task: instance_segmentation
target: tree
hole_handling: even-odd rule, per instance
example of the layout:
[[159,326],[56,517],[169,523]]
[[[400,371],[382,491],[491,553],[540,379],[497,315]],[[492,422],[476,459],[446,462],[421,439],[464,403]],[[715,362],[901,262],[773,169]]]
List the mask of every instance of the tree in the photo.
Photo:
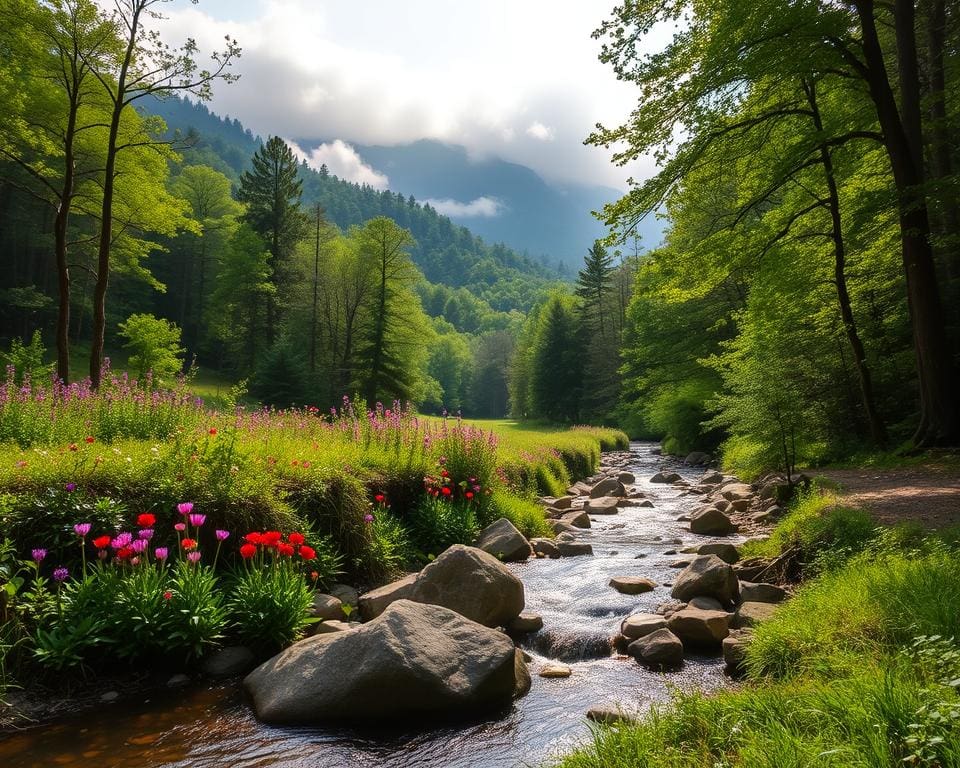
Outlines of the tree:
[[181,339],[181,330],[173,322],[157,318],[150,314],[141,313],[132,315],[119,325],[120,335],[127,340],[123,347],[131,352],[128,363],[135,373],[142,385],[148,374],[152,374],[154,384],[162,384],[164,379],[176,375],[181,369],[184,350],[180,345]]
[[533,345],[530,376],[530,390],[533,415],[556,421],[574,421],[579,417],[580,401],[583,379],[579,362],[581,358],[581,346],[574,304],[570,297],[559,293],[553,293],[541,311]]
[[237,77],[228,72],[233,60],[239,56],[240,48],[227,36],[224,50],[211,54],[214,70],[199,70],[195,60],[198,48],[192,38],[179,48],[170,48],[157,33],[145,29],[146,20],[159,18],[158,7],[163,0],[115,0],[111,22],[123,42],[118,56],[111,62],[88,62],[106,95],[110,106],[102,181],[102,196],[93,307],[94,314],[90,361],[90,378],[95,389],[100,382],[106,320],[105,305],[109,283],[111,250],[114,244],[114,209],[118,156],[122,151],[162,143],[148,130],[130,134],[121,132],[124,118],[136,101],[147,96],[167,96],[177,93],[188,93],[201,100],[210,99],[213,84],[219,78],[229,83]]
[[[281,138],[273,136],[252,157],[252,170],[242,173],[238,198],[248,205],[243,217],[268,245],[271,255],[272,281],[275,287],[280,289],[289,283],[291,274],[290,264],[295,246],[306,234],[307,220],[301,209],[302,182],[299,177],[299,165],[290,148]],[[274,298],[269,298],[267,306],[267,342],[272,345],[279,324],[278,309]]]
[[575,292],[580,299],[579,307],[580,329],[584,346],[584,376],[591,384],[584,389],[582,407],[584,415],[591,419],[603,421],[611,418],[619,396],[619,313],[616,303],[618,297],[613,291],[614,268],[613,260],[601,242],[597,241],[588,251],[583,269],[579,270]]

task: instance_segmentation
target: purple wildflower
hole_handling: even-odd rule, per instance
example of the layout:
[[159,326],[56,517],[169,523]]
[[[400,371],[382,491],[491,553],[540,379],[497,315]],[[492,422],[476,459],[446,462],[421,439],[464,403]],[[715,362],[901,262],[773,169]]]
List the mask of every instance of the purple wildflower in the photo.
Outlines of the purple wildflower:
[[126,532],[120,532],[111,542],[111,547],[118,550],[129,546],[133,539],[132,533]]
[[136,553],[143,553],[147,549],[148,543],[146,540],[140,539],[131,542],[130,547],[131,550]]
[[206,519],[206,515],[198,513],[191,513],[189,517],[190,524],[194,526],[199,527],[203,525]]
[[72,482],[69,482],[65,484],[65,488],[67,492],[71,492],[75,491],[77,487],[76,483]]
[[221,542],[227,539],[230,535],[229,531],[217,529],[215,532],[216,539]]
[[38,564],[47,557],[47,550],[43,548],[37,548],[32,550],[31,554],[34,561]]
[[154,530],[150,528],[143,528],[138,533],[139,538],[145,541],[149,541],[154,535]]
[[373,522],[374,518],[372,514],[368,514],[364,515],[364,522],[368,524]]
[[87,522],[88,523],[79,523],[74,525],[74,531],[79,537],[83,538],[90,532],[91,528],[91,523]]
[[53,578],[55,582],[61,583],[65,581],[69,578],[69,572],[67,568],[62,566],[57,568],[53,572]]
[[154,555],[157,560],[165,560],[168,556],[168,549],[165,547],[159,547],[154,550]]
[[181,515],[189,515],[192,511],[194,506],[192,502],[182,502],[177,505],[177,509]]

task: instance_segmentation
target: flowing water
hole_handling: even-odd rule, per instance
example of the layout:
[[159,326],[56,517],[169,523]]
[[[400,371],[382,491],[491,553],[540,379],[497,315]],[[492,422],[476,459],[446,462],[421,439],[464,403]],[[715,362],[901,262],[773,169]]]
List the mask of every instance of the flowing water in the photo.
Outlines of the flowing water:
[[[625,508],[617,515],[593,517],[593,527],[576,535],[592,544],[596,556],[538,560],[512,566],[525,583],[527,608],[542,615],[545,628],[524,642],[532,657],[533,689],[508,710],[483,720],[436,725],[430,730],[361,730],[266,726],[256,721],[236,684],[221,684],[155,695],[138,705],[127,702],[0,740],[0,765],[9,768],[94,764],[100,767],[175,768],[312,768],[372,765],[401,768],[499,768],[541,765],[590,737],[584,714],[593,706],[611,706],[635,713],[669,697],[672,688],[706,689],[724,685],[723,666],[719,658],[688,658],[680,671],[664,675],[646,670],[631,659],[611,655],[608,642],[627,614],[652,610],[670,597],[668,586],[640,596],[621,595],[607,585],[612,576],[643,576],[665,585],[678,573],[669,566],[677,558],[664,553],[708,540],[690,533],[676,518],[697,504],[697,496],[682,496],[680,488],[649,483],[649,478],[664,466],[691,480],[701,473],[652,454],[653,444],[633,443],[627,469],[635,473],[638,486],[654,504],[654,508]],[[565,679],[538,678],[537,669],[547,659],[558,659],[572,666],[572,676]]]

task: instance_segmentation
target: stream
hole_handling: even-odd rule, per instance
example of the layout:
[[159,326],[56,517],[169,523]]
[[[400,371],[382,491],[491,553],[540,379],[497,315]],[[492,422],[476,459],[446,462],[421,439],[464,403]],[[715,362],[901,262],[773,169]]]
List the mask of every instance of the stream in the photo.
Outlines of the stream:
[[[674,689],[708,689],[724,685],[723,661],[718,657],[688,657],[681,671],[665,674],[648,671],[630,658],[611,656],[606,643],[629,613],[651,611],[670,598],[668,586],[637,596],[621,595],[607,585],[612,576],[644,576],[664,585],[679,573],[668,565],[677,558],[664,553],[710,540],[690,533],[676,518],[697,506],[698,496],[681,496],[681,489],[648,481],[662,467],[678,472],[685,480],[696,480],[703,471],[654,454],[654,443],[633,443],[627,470],[636,474],[637,484],[655,508],[626,507],[616,515],[593,517],[593,527],[576,534],[593,545],[595,556],[532,561],[511,566],[525,584],[527,609],[543,616],[544,629],[526,639],[523,646],[531,655],[532,690],[505,712],[485,720],[436,725],[430,730],[365,731],[308,727],[273,727],[257,722],[236,683],[214,684],[152,695],[143,703],[123,702],[0,740],[0,765],[11,768],[87,765],[150,768],[317,768],[348,766],[483,768],[542,765],[590,737],[584,713],[594,706],[619,707],[626,712],[641,712],[655,702],[667,700]],[[536,670],[549,658],[571,665],[572,675],[565,679],[540,679]]]

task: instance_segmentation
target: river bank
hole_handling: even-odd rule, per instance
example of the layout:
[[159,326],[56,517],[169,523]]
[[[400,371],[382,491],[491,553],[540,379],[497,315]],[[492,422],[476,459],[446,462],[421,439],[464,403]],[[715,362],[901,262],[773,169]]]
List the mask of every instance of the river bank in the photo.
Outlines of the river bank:
[[[531,658],[532,690],[501,717],[431,729],[402,729],[402,733],[337,729],[268,727],[257,722],[234,684],[203,684],[175,692],[128,698],[122,705],[111,705],[82,717],[7,738],[0,743],[0,755],[9,766],[48,765],[74,754],[94,753],[110,756],[107,764],[155,766],[202,765],[337,765],[376,758],[383,765],[512,765],[557,757],[590,735],[584,717],[590,708],[618,708],[639,713],[653,702],[669,700],[671,689],[706,690],[726,685],[722,661],[718,656],[690,656],[680,671],[666,675],[646,669],[627,657],[612,654],[609,643],[625,615],[653,610],[668,599],[679,550],[714,539],[690,533],[687,523],[678,520],[700,505],[700,498],[683,485],[649,482],[659,470],[674,471],[691,483],[704,472],[655,455],[653,445],[635,444],[628,455],[603,455],[604,464],[614,463],[636,476],[636,491],[654,506],[623,507],[616,515],[593,515],[590,528],[576,531],[576,540],[592,545],[594,556],[536,560],[509,566],[526,585],[527,609],[542,614],[545,628],[522,641]],[[624,595],[609,587],[610,578],[626,575],[643,576],[657,583],[656,589],[641,595]],[[537,674],[545,664],[558,662],[570,666],[570,678],[543,679]]]

